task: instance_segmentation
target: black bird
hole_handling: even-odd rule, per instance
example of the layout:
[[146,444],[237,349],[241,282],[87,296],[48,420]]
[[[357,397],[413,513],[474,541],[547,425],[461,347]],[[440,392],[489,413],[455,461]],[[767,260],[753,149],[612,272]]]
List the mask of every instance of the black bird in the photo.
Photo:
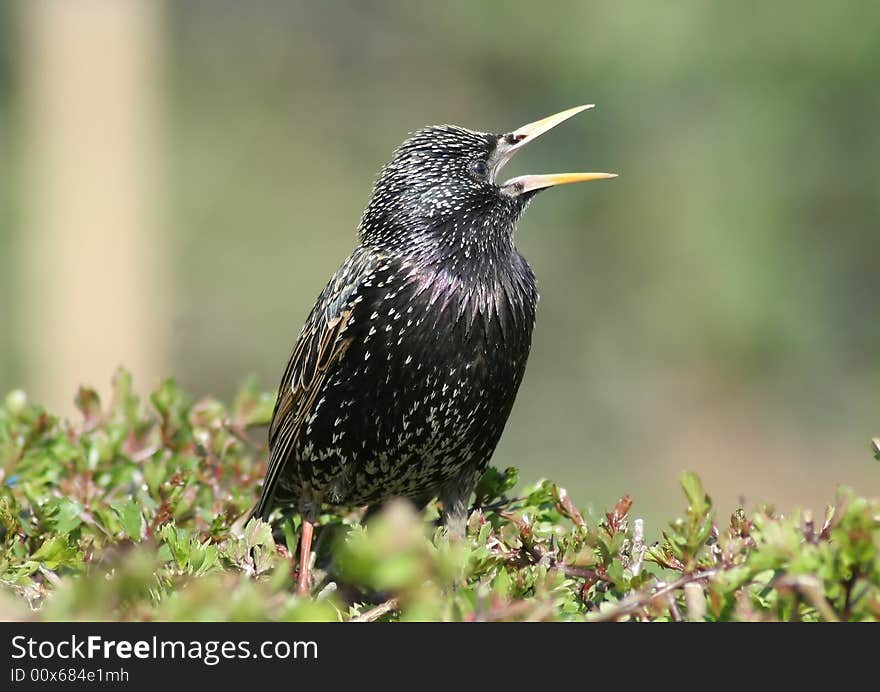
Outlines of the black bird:
[[590,106],[578,106],[504,134],[481,133],[448,124],[418,130],[398,148],[380,174],[360,224],[360,242],[319,295],[284,371],[270,428],[268,470],[254,515],[267,520],[274,507],[300,512],[303,522],[300,550],[299,592],[308,592],[312,529],[322,505],[346,507],[375,505],[395,496],[409,497],[420,506],[439,495],[449,533],[464,534],[470,495],[499,441],[527,365],[538,297],[534,274],[513,243],[516,223],[537,192],[555,185],[616,177],[605,173],[524,175],[499,183],[498,172],[519,149],[543,133]]

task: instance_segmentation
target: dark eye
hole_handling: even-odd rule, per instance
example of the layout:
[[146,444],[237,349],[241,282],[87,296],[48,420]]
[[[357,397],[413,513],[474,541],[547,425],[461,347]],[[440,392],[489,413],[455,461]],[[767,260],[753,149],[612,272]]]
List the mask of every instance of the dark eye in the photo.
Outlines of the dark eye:
[[486,162],[482,160],[477,160],[472,162],[470,166],[471,173],[478,179],[485,179],[488,174],[488,166]]

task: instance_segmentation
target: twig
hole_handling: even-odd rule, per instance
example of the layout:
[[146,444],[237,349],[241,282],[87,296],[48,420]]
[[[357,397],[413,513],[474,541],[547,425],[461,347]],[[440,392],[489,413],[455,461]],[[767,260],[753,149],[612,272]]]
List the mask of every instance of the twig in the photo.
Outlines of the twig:
[[263,449],[264,445],[253,440],[247,433],[247,426],[238,422],[227,419],[222,422],[223,427],[235,437],[254,449],[260,451]]
[[584,579],[592,583],[600,581],[611,582],[607,575],[591,569],[578,567],[559,562],[557,556],[543,552],[535,546],[523,546],[520,556],[507,556],[507,563],[517,566],[523,566],[524,562],[522,558],[523,555],[529,559],[524,564],[533,565],[545,564],[548,568],[557,570],[566,576]]
[[524,495],[519,497],[509,498],[503,498],[497,502],[485,505],[474,505],[472,510],[479,510],[484,512],[489,511],[496,511],[504,508],[514,503],[523,501],[527,499]]
[[551,568],[561,571],[566,576],[570,577],[581,578],[591,582],[603,581],[610,582],[609,578],[600,574],[594,570],[567,565],[559,563],[554,563]]
[[356,617],[350,619],[349,622],[371,622],[376,620],[384,615],[398,610],[399,603],[397,598],[392,598],[367,611]]
[[800,596],[814,608],[827,622],[839,622],[839,618],[825,597],[818,579],[809,575],[792,576],[794,575],[778,579],[777,586],[780,590],[790,589]]
[[633,577],[637,577],[641,571],[646,548],[644,541],[644,519],[640,518],[636,518],[633,522],[633,535],[632,546],[630,552],[631,561],[630,566],[630,571]]
[[717,569],[714,568],[686,575],[652,592],[637,592],[620,601],[616,606],[589,619],[592,622],[598,622],[613,621],[630,614],[639,609],[646,606],[658,598],[681,588],[686,584],[710,578],[716,574]]
[[563,515],[568,517],[578,528],[585,528],[586,524],[581,513],[576,507],[565,489],[560,487],[558,490],[558,497],[556,503],[559,510]]
[[706,613],[706,604],[704,591],[702,586],[695,582],[687,583],[683,586],[688,621],[695,622],[703,621]]

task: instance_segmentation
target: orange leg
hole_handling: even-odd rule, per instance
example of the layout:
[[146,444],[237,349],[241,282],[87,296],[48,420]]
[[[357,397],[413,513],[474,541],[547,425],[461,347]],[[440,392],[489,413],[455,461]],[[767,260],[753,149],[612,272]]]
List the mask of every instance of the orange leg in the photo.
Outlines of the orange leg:
[[299,575],[297,593],[302,596],[310,595],[310,573],[311,547],[314,527],[312,523],[304,519],[302,526],[302,532],[300,546]]

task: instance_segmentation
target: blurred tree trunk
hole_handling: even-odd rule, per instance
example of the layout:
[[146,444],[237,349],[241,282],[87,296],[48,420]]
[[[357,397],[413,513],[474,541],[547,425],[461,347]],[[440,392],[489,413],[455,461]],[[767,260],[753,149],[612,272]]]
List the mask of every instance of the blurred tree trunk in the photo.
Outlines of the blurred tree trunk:
[[27,179],[21,296],[27,384],[37,400],[69,412],[75,387],[88,382],[106,392],[112,372],[121,363],[132,370],[145,388],[165,369],[166,331],[166,270],[159,214],[161,13],[164,5],[156,0],[39,0],[20,3],[19,73],[24,97],[23,125],[27,144]]

